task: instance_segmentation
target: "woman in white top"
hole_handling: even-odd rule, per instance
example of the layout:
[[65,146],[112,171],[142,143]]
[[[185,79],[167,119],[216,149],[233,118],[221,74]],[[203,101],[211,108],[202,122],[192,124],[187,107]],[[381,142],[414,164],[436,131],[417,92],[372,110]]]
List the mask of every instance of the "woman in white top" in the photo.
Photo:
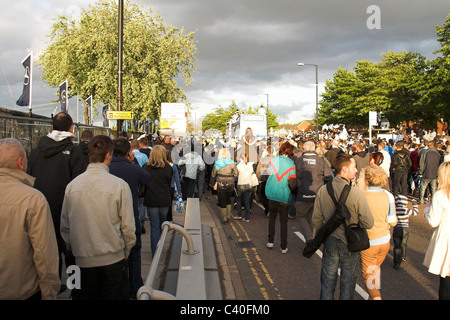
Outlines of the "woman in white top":
[[450,162],[443,162],[438,169],[438,190],[434,195],[431,204],[429,201],[424,211],[424,216],[426,220],[435,230],[430,241],[427,251],[425,255],[424,264],[432,274],[440,275],[439,300],[450,300],[450,210]]
[[250,156],[246,153],[240,157],[244,159],[237,165],[237,168],[239,173],[237,187],[237,215],[235,219],[242,219],[242,204],[245,208],[245,216],[242,221],[249,222],[250,217],[251,197],[253,190],[251,184],[251,176],[253,173],[253,163],[248,161]]

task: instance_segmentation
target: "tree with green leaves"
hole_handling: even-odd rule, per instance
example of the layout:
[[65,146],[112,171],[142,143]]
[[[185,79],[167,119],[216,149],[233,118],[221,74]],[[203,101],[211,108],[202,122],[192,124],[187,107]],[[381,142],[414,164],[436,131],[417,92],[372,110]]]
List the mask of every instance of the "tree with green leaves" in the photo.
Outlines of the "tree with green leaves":
[[429,69],[423,83],[422,92],[422,103],[428,110],[432,109],[432,120],[442,120],[448,123],[450,120],[450,14],[449,14],[443,26],[436,26],[437,38],[441,48],[433,53],[439,55],[429,63]]
[[[175,79],[183,79],[187,87],[191,85],[192,73],[197,71],[194,65],[197,51],[193,32],[185,34],[184,29],[164,25],[160,14],[153,14],[151,9],[146,10],[126,0],[124,7],[123,40],[123,110],[132,111],[143,119],[149,118],[154,120],[159,118],[161,102],[188,102],[185,93],[178,85]],[[95,101],[110,105],[114,109],[117,104],[118,42],[118,6],[115,0],[100,0],[94,5],[90,5],[88,9],[83,9],[80,18],[75,20],[67,16],[58,16],[52,27],[50,35],[50,45],[44,50],[39,59],[42,70],[42,79],[52,87],[56,87],[67,78],[70,88],[69,97],[77,95],[86,100],[91,94]]]
[[385,58],[377,64],[367,61],[357,61],[353,73],[340,67],[332,79],[326,81],[325,91],[322,95],[321,107],[319,113],[319,123],[363,124],[368,125],[368,117],[369,111],[380,111],[393,123],[399,123],[403,121],[423,119],[426,115],[423,106],[420,101],[420,92],[427,66],[426,59],[418,53],[404,51],[397,53],[391,51],[381,55]]
[[436,26],[437,38],[441,48],[434,53],[440,55],[430,62],[419,53],[402,51],[398,53],[391,51],[382,54],[383,60],[376,64],[368,61],[357,61],[352,73],[340,67],[330,80],[326,80],[325,91],[320,102],[319,117],[319,124],[331,123],[354,124],[368,125],[368,111],[381,111],[384,117],[387,117],[392,124],[398,124],[404,121],[420,121],[426,125],[433,126],[438,120],[449,121],[450,117],[450,14],[443,26]]

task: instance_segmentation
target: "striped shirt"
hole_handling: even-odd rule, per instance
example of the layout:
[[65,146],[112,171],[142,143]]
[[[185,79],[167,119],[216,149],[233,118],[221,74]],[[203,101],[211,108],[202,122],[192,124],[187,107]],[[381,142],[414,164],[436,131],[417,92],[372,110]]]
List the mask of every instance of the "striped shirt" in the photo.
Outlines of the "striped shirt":
[[413,209],[408,208],[407,206],[408,202],[408,198],[403,195],[399,194],[394,197],[395,198],[395,202],[397,219],[398,220],[397,225],[393,228],[402,229],[408,229],[409,227],[409,216],[417,216],[419,211],[419,210],[417,202],[413,202]]

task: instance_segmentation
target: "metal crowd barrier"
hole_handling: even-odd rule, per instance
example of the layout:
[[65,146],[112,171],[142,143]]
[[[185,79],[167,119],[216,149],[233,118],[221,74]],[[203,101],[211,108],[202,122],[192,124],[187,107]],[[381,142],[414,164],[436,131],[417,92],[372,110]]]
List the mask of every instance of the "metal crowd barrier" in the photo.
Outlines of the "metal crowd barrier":
[[[169,222],[162,223],[162,232],[146,279],[144,285],[137,291],[137,300],[160,300],[191,299],[206,300],[206,292],[202,238],[199,200],[195,198],[189,198],[187,202],[185,220],[185,227]],[[176,297],[169,293],[153,288],[156,273],[161,257],[163,247],[169,230],[174,230],[180,232],[184,238],[184,240],[181,245],[181,250]]]
[[197,253],[194,249],[193,241],[188,232],[181,226],[177,224],[170,222],[165,221],[162,225],[162,231],[160,239],[157,245],[156,251],[152,260],[151,266],[149,271],[145,282],[143,286],[138,290],[137,295],[138,300],[176,300],[176,297],[166,292],[158,290],[153,288],[154,281],[156,276],[156,272],[158,267],[162,252],[163,247],[169,230],[174,230],[180,232],[183,236],[186,241],[188,248],[184,253],[189,255],[193,255]]
[[[52,131],[52,119],[33,118],[14,116],[0,114],[0,139],[5,138],[14,138],[20,140],[27,154],[32,150],[30,149],[37,147],[39,140],[42,136],[46,135]],[[76,138],[76,143],[79,143],[82,131],[86,129],[91,130],[94,135],[106,135],[112,138],[113,134],[112,129],[105,127],[92,126],[79,123],[74,123],[74,127],[73,132]]]

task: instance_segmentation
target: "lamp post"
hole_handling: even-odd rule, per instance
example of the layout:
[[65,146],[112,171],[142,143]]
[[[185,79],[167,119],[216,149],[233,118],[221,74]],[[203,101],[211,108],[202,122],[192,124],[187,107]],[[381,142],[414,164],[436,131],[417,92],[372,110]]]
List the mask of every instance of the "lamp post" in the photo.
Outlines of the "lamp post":
[[[123,0],[119,0],[118,17],[118,76],[117,99],[117,105],[118,103],[117,110],[122,112],[123,102],[122,79],[123,72],[122,68],[123,60],[123,22],[124,2]],[[119,137],[122,128],[122,120],[117,120],[117,132]]]
[[316,77],[316,130],[317,138],[319,138],[319,135],[318,130],[319,132],[318,126],[319,128],[318,119],[318,65],[316,64],[312,64],[298,63],[298,66],[301,67],[306,65],[315,67]]

